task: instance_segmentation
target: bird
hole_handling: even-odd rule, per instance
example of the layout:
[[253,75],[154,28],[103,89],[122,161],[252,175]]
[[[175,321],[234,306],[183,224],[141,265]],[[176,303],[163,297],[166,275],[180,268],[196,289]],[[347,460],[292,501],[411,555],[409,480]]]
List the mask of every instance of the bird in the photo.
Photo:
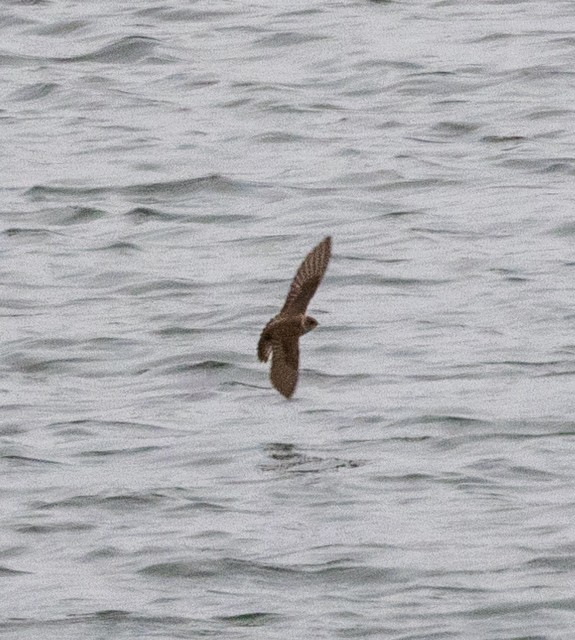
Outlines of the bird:
[[268,322],[262,331],[258,342],[257,353],[259,361],[266,362],[272,356],[270,379],[273,386],[286,398],[290,398],[295,391],[298,379],[299,359],[299,338],[318,326],[317,319],[306,315],[306,310],[326,271],[331,255],[331,237],[327,236],[309,252],[301,264],[292,282],[286,299],[281,311]]

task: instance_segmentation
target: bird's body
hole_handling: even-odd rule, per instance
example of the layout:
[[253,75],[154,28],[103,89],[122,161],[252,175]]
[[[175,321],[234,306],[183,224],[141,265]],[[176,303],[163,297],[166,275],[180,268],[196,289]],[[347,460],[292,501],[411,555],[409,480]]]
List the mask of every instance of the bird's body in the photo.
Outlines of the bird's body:
[[307,307],[322,279],[331,256],[331,238],[326,236],[306,257],[300,266],[292,283],[285,303],[281,311],[266,324],[260,336],[257,352],[260,361],[266,362],[272,354],[272,363],[270,377],[273,386],[286,397],[291,397],[297,384],[299,364],[299,337],[315,328],[319,324],[313,317],[305,315]]

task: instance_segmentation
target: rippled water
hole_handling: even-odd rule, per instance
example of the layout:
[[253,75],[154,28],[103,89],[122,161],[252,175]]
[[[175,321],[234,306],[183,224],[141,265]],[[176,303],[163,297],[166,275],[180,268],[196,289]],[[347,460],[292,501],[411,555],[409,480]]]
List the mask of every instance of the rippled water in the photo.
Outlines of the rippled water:
[[[339,638],[541,640],[571,638],[575,608],[575,310],[574,2],[560,1],[259,2],[11,2],[0,8],[1,111],[1,344],[0,631],[3,638]],[[270,387],[267,369],[255,360],[259,330],[281,305],[291,278],[305,253],[328,233],[334,236],[333,262],[310,310],[321,326],[302,340],[302,373],[296,397],[288,403]]]

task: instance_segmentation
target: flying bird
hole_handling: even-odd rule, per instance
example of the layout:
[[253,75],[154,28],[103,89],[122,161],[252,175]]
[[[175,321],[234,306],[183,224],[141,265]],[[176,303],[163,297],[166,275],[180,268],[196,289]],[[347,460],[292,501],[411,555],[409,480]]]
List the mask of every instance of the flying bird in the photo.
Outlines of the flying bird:
[[260,336],[257,349],[258,357],[261,362],[267,362],[272,355],[270,379],[274,387],[287,398],[292,396],[297,386],[299,362],[299,338],[316,327],[319,323],[312,317],[306,315],[306,310],[326,271],[331,255],[331,237],[327,236],[305,257],[293,280],[283,307],[280,312],[266,324]]

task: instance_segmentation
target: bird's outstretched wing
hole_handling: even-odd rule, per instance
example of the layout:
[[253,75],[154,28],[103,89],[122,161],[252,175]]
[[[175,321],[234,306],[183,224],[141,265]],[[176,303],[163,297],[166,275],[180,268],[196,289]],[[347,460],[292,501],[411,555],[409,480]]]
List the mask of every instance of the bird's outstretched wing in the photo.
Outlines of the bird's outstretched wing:
[[331,238],[329,235],[317,245],[306,257],[299,268],[293,280],[287,297],[281,313],[299,314],[305,312],[310,301],[318,287],[325,273],[331,256]]
[[298,377],[299,355],[299,341],[298,337],[291,336],[277,339],[272,339],[272,360],[270,378],[273,385],[279,392],[287,398],[292,396],[296,388]]
[[260,336],[258,343],[257,349],[258,359],[262,362],[267,362],[270,354],[272,350],[272,346],[271,333],[269,330],[270,324],[271,326],[275,319],[271,319],[264,328]]

